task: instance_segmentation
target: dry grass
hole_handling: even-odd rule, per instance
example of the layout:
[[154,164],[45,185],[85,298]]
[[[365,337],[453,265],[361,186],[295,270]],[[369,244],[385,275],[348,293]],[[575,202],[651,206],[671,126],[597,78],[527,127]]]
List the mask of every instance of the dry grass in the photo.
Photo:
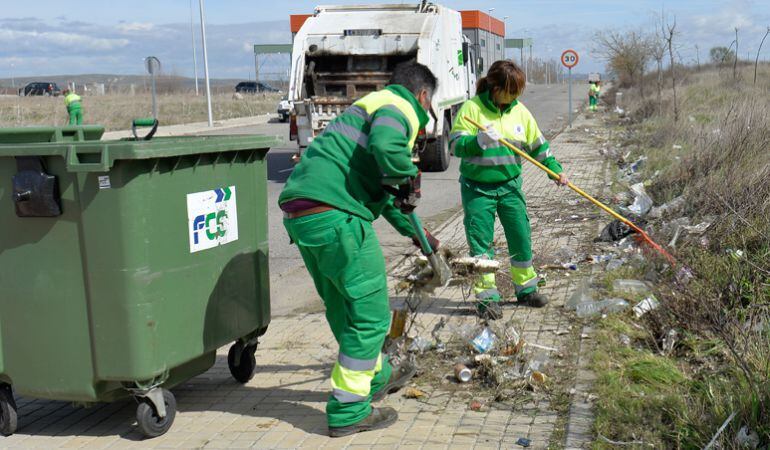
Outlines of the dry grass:
[[[694,225],[706,220],[713,223],[703,236],[688,236],[679,240],[675,253],[680,265],[674,271],[650,264],[634,276],[656,279],[662,307],[640,323],[630,316],[603,322],[595,366],[600,378],[597,431],[613,440],[632,441],[639,438],[659,448],[702,448],[731,413],[738,414],[719,439],[720,448],[734,448],[736,435],[743,425],[758,434],[762,446],[770,443],[770,179],[770,66],[760,69],[757,85],[753,84],[753,67],[742,67],[737,81],[730,70],[711,68],[701,71],[689,70],[679,88],[680,121],[673,121],[671,91],[663,91],[661,104],[648,90],[644,101],[637,91],[623,93],[633,120],[620,123],[620,133],[625,135],[622,152],[632,151],[631,159],[644,154],[650,159],[638,178],[650,180],[648,190],[658,205],[680,195],[686,200],[684,210],[651,223],[657,241],[669,242],[672,232],[665,224],[681,216],[689,217]],[[645,361],[645,373],[664,373],[677,376],[662,383],[632,376],[635,362]],[[672,329],[680,336],[672,352],[663,352],[662,340]],[[619,346],[617,336],[622,333],[635,340],[631,348]],[[695,276],[686,284],[676,273],[687,266]]]
[[[134,96],[124,95],[112,95],[83,97],[84,123],[104,125],[107,131],[127,129],[134,118],[151,116],[152,103],[151,96],[146,94],[138,94]],[[0,96],[0,127],[41,126],[60,126],[66,124],[67,118],[63,98]],[[231,94],[218,94],[212,96],[212,109],[215,120],[222,120],[241,117],[246,117],[275,112],[281,94],[272,94],[244,95],[242,99],[237,99]],[[189,94],[167,94],[158,96],[159,121],[163,124],[168,125],[207,121],[206,96],[196,96]]]

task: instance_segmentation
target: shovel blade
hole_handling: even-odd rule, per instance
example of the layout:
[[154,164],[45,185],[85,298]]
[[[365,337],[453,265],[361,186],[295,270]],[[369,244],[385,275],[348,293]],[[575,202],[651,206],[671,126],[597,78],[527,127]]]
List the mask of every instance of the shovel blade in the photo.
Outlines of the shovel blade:
[[428,257],[431,266],[433,270],[433,277],[432,284],[444,287],[448,285],[452,276],[452,271],[448,264],[441,255],[432,252]]

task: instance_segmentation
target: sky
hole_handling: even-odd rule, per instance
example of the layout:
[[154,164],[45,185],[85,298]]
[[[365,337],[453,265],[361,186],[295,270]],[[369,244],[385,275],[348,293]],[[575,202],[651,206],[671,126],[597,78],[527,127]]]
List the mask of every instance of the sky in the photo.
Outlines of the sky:
[[[197,0],[133,0],[129,2],[106,2],[102,0],[78,0],[69,2],[36,0],[34,9],[20,1],[6,2],[0,10],[0,79],[25,76],[102,73],[119,74],[144,74],[143,58],[152,55],[160,58],[165,72],[186,76],[193,76],[193,45],[191,39],[194,33],[198,70],[202,74],[202,54]],[[441,4],[456,9],[494,9],[492,14],[501,19],[506,15],[506,37],[533,37],[535,57],[558,59],[563,49],[574,48],[580,55],[579,72],[601,71],[605,64],[595,55],[592,37],[597,30],[653,29],[656,15],[664,11],[669,18],[676,18],[679,33],[678,53],[684,63],[695,63],[697,44],[700,61],[707,60],[708,49],[714,46],[729,46],[734,38],[734,28],[739,27],[739,53],[742,58],[754,57],[760,41],[770,23],[770,0],[638,0],[633,2],[625,0],[531,0],[526,2],[511,0],[444,0]],[[311,13],[316,4],[346,4],[373,3],[360,0],[280,1],[208,0],[205,5],[206,28],[210,75],[215,78],[254,78],[253,44],[289,43],[291,38],[288,23],[288,14]],[[261,73],[284,71],[289,57],[276,55],[262,61]],[[766,43],[760,59],[770,60],[770,43]],[[384,3],[395,3],[399,0],[380,0]],[[191,10],[194,24],[191,31]]]

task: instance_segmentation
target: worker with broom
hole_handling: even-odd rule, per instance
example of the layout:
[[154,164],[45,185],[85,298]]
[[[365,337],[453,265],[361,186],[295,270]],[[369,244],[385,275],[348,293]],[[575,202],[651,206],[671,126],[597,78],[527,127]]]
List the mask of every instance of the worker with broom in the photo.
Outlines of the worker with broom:
[[[412,150],[419,131],[427,125],[431,100],[437,85],[437,79],[425,65],[406,61],[395,68],[388,86],[361,98],[334,120],[312,142],[289,178],[279,198],[279,204],[284,213],[284,224],[289,236],[298,247],[305,264],[326,307],[326,318],[339,345],[339,355],[331,374],[332,391],[326,407],[330,436],[337,437],[389,426],[397,420],[397,411],[388,407],[372,408],[371,403],[404,386],[417,371],[413,363],[404,363],[398,368],[392,368],[381,351],[389,327],[390,310],[384,257],[372,225],[374,219],[382,214],[403,236],[412,237],[417,246],[415,232],[406,215],[414,210],[420,197],[420,173],[412,161]],[[427,233],[427,238],[434,252],[439,247],[439,242]]]
[[[511,264],[510,271],[518,303],[541,307],[547,304],[547,298],[537,290],[539,279],[533,266],[530,225],[522,185],[522,159],[501,143],[503,139],[524,151],[560,176],[555,180],[558,185],[568,185],[568,181],[531,113],[518,99],[524,89],[526,81],[524,72],[513,61],[503,60],[492,63],[486,76],[478,80],[475,97],[465,102],[458,114],[450,135],[450,151],[462,159],[460,169],[461,196],[465,216],[464,223],[467,241],[472,256],[494,258],[494,238],[495,216],[499,217],[505,233]],[[478,276],[473,288],[477,302],[477,311],[481,317],[494,320],[502,317],[501,296],[496,284],[495,273]],[[486,126],[481,131],[470,120]]]

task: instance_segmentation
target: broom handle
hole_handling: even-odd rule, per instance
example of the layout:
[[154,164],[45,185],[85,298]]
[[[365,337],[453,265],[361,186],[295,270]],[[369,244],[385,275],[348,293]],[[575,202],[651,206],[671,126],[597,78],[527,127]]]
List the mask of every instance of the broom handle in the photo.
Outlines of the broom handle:
[[[629,220],[578,187],[571,182],[566,185],[577,193],[615,218],[619,220],[641,234],[647,234]],[[523,151],[519,149],[505,140],[501,140],[500,143],[535,165],[547,173],[552,177],[558,179],[560,176],[538,161]],[[482,131],[487,131],[485,126],[465,116],[464,119]]]

